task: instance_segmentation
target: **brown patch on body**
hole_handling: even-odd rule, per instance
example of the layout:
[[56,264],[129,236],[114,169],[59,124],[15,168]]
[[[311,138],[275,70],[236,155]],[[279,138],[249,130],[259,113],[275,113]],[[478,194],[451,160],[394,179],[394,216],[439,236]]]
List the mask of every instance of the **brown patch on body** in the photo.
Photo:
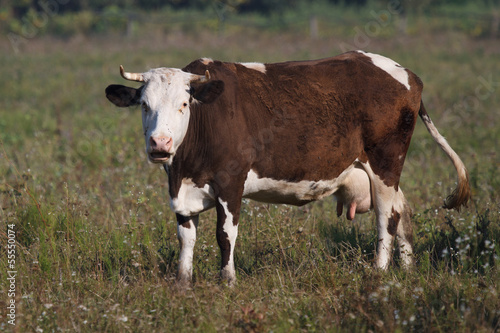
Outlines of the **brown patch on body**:
[[390,235],[395,236],[397,231],[398,225],[401,217],[400,213],[394,210],[394,208],[392,208],[392,214],[390,218],[388,220],[388,225],[387,229]]
[[397,192],[398,189],[400,176],[402,171],[405,159],[410,143],[411,138],[416,122],[418,109],[412,109],[406,106],[392,113],[393,121],[386,120],[383,125],[386,129],[377,129],[377,132],[385,134],[379,139],[374,141],[374,136],[379,133],[374,133],[374,128],[366,132],[370,134],[365,138],[367,143],[365,150],[371,165],[375,173],[381,178],[385,185],[394,187]]

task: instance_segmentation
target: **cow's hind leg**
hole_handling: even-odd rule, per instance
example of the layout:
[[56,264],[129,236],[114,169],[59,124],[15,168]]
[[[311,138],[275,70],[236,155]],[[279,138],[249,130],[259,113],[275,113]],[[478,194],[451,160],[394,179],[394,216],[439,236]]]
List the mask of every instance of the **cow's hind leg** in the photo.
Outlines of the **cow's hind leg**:
[[[379,268],[386,269],[390,261],[393,241],[396,233],[400,239],[400,246],[409,248],[411,244],[410,209],[399,187],[399,181],[418,113],[418,106],[410,104],[400,109],[386,110],[377,110],[382,118],[365,123],[365,130],[368,135],[364,135],[364,152],[360,156],[363,166],[369,177],[372,188],[372,200],[376,213],[378,233],[378,247],[376,264]],[[409,249],[405,249],[402,260],[407,264],[411,259],[411,254],[407,256]]]
[[179,214],[176,214],[178,225],[178,238],[180,245],[179,265],[177,278],[179,283],[182,285],[187,284],[192,280],[192,273],[193,253],[196,240],[196,230],[198,226],[198,215],[190,217],[186,217]]
[[402,216],[409,216],[404,207],[404,197],[400,191],[396,190],[395,186],[387,186],[382,179],[374,173],[369,163],[363,163],[363,166],[371,181],[372,197],[377,222],[378,242],[376,262],[377,267],[383,269],[387,269],[392,258],[392,250],[394,239],[399,229],[404,233],[404,227],[400,227]]
[[412,211],[403,193],[400,188],[398,190],[395,205],[396,203],[396,209],[400,215],[400,220],[398,224],[397,231],[397,236],[400,253],[401,265],[406,268],[410,268],[414,264],[413,251],[413,228],[411,220]]

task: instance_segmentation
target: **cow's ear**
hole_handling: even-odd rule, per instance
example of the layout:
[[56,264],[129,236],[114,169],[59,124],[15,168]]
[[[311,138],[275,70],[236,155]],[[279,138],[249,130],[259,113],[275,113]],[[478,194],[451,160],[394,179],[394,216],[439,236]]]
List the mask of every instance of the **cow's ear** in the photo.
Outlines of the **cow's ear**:
[[135,88],[128,87],[121,85],[110,85],[105,89],[106,96],[112,103],[119,107],[127,107],[139,104],[142,92],[143,86],[137,89]]
[[208,104],[214,101],[221,95],[224,90],[224,82],[219,80],[215,80],[202,84],[192,85],[190,93],[194,99],[202,103]]

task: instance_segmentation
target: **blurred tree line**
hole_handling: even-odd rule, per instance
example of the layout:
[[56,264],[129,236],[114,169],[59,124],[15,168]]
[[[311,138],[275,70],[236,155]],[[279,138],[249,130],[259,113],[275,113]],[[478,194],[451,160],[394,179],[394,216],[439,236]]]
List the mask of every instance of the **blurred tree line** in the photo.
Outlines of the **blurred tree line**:
[[[388,8],[395,10],[400,18],[416,16],[436,17],[440,28],[456,29],[474,37],[490,36],[495,38],[500,37],[500,0],[113,0],[0,0],[0,29],[13,45],[20,45],[29,39],[44,34],[49,34],[62,37],[68,37],[80,34],[85,35],[96,33],[123,32],[127,35],[133,35],[139,25],[146,24],[155,24],[167,30],[176,24],[184,31],[192,31],[202,26],[206,29],[212,29],[220,32],[224,30],[227,22],[270,28],[285,28],[298,25],[315,38],[319,35],[320,20],[323,25],[333,21],[340,22],[344,19],[343,13],[354,15],[364,15],[368,23],[375,20],[385,25],[384,20],[389,20],[391,14],[387,12]],[[406,20],[402,20],[400,31],[406,31]],[[165,17],[170,17],[167,25]]]
[[193,9],[202,10],[216,6],[228,7],[237,12],[241,13],[254,12],[268,15],[279,12],[285,9],[294,7],[300,4],[305,5],[320,2],[348,6],[364,6],[376,3],[382,4],[387,3],[395,3],[399,6],[410,9],[428,10],[438,6],[447,5],[464,5],[468,3],[482,4],[489,6],[495,6],[500,4],[500,0],[116,0],[112,1],[108,0],[0,0],[1,15],[7,15],[11,17],[19,19],[25,15],[31,10],[49,10],[59,13],[86,11],[91,11],[98,12],[112,6],[130,10],[136,9],[149,10],[157,10],[165,7],[169,7],[175,9]]

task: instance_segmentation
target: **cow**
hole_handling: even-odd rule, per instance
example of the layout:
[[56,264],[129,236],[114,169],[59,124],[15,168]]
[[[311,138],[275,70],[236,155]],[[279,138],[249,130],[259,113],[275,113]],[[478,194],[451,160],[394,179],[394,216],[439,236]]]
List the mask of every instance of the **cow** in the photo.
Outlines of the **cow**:
[[242,197],[262,202],[301,205],[333,195],[337,200],[337,215],[346,208],[346,218],[353,219],[356,213],[375,211],[378,237],[375,266],[385,271],[391,263],[393,241],[397,236],[402,267],[413,267],[413,233],[410,207],[399,185],[402,170],[418,115],[435,141],[451,160],[458,174],[457,187],[444,203],[444,207],[450,209],[466,205],[471,196],[468,174],[463,162],[437,130],[422,103],[423,82],[413,73],[387,57],[362,51],[352,51],[334,57],[316,60],[275,63],[232,63],[203,58],[194,61],[183,68],[157,68],[141,73],[128,73],[120,66],[120,74],[124,79],[143,83],[139,88],[109,84],[105,92],[108,99],[118,107],[141,106],[146,152],[150,162],[163,165],[168,177],[170,204],[176,215],[180,252],[177,278],[180,283],[189,283],[192,278],[192,264],[199,214],[215,207],[217,214],[216,238],[221,252],[221,279],[232,286],[235,282],[234,252]]

